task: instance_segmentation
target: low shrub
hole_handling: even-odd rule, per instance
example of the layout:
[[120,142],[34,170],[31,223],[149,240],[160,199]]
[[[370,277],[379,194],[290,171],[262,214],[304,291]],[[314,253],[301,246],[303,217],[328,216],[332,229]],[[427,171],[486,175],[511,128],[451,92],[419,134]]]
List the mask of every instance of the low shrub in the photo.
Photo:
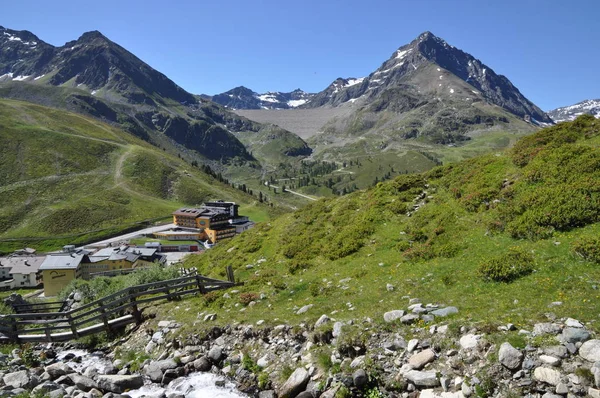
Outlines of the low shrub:
[[241,293],[239,299],[240,299],[240,303],[244,305],[248,305],[250,302],[255,301],[259,298],[258,294],[250,292],[246,292],[248,293]]
[[586,260],[600,265],[600,238],[596,237],[584,237],[575,241],[572,246],[572,251]]
[[478,273],[481,278],[487,281],[504,282],[510,282],[533,272],[534,268],[534,259],[532,255],[519,248],[511,248],[508,252],[499,256],[490,259],[480,264],[478,268]]

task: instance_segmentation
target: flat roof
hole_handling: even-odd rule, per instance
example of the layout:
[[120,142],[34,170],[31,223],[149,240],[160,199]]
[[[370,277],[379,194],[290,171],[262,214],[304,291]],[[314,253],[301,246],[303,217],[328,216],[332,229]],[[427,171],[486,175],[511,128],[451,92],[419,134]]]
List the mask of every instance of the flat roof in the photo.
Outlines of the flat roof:
[[41,264],[44,262],[45,258],[44,256],[11,256],[0,258],[0,266],[7,268],[10,268],[9,274],[28,274],[37,272],[40,268]]
[[62,269],[77,269],[84,257],[85,253],[59,253],[55,254],[49,254],[45,259],[41,265],[39,269],[41,270]]

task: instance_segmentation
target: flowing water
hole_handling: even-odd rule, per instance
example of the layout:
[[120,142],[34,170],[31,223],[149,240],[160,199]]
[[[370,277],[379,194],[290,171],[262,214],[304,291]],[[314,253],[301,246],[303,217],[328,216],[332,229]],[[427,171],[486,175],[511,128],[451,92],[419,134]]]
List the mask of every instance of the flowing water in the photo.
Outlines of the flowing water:
[[[245,398],[249,397],[235,390],[235,384],[226,381],[225,386],[221,387],[216,386],[215,382],[223,378],[209,373],[194,373],[184,377],[180,378],[174,381],[165,387],[152,383],[145,385],[140,389],[128,391],[126,394],[133,398],[152,398],[168,396],[171,393],[177,393],[182,394],[187,398]],[[103,356],[101,353],[96,354],[83,350],[72,349],[60,352],[57,357],[57,359],[64,362],[77,372],[82,373],[87,369],[91,367],[96,369],[99,374],[105,374],[106,371],[113,368],[111,361]],[[73,359],[65,360],[65,358],[74,356]]]

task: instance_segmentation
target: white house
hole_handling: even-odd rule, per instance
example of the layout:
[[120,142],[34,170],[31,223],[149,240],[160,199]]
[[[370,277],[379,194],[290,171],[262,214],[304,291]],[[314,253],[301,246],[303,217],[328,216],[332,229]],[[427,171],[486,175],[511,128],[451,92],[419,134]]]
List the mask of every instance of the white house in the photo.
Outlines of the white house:
[[46,257],[40,256],[19,256],[14,255],[6,257],[0,257],[0,288],[18,288],[37,287],[41,282],[41,274],[39,270],[40,266]]

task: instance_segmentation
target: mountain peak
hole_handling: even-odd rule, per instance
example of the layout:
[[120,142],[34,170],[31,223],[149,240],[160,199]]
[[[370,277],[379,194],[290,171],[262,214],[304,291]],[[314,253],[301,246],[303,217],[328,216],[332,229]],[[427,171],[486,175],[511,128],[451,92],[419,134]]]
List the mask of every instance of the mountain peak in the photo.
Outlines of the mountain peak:
[[97,30],[93,30],[95,31],[84,32],[78,40],[79,41],[92,41],[98,39],[105,40],[103,41],[108,41],[110,40],[99,31]]

